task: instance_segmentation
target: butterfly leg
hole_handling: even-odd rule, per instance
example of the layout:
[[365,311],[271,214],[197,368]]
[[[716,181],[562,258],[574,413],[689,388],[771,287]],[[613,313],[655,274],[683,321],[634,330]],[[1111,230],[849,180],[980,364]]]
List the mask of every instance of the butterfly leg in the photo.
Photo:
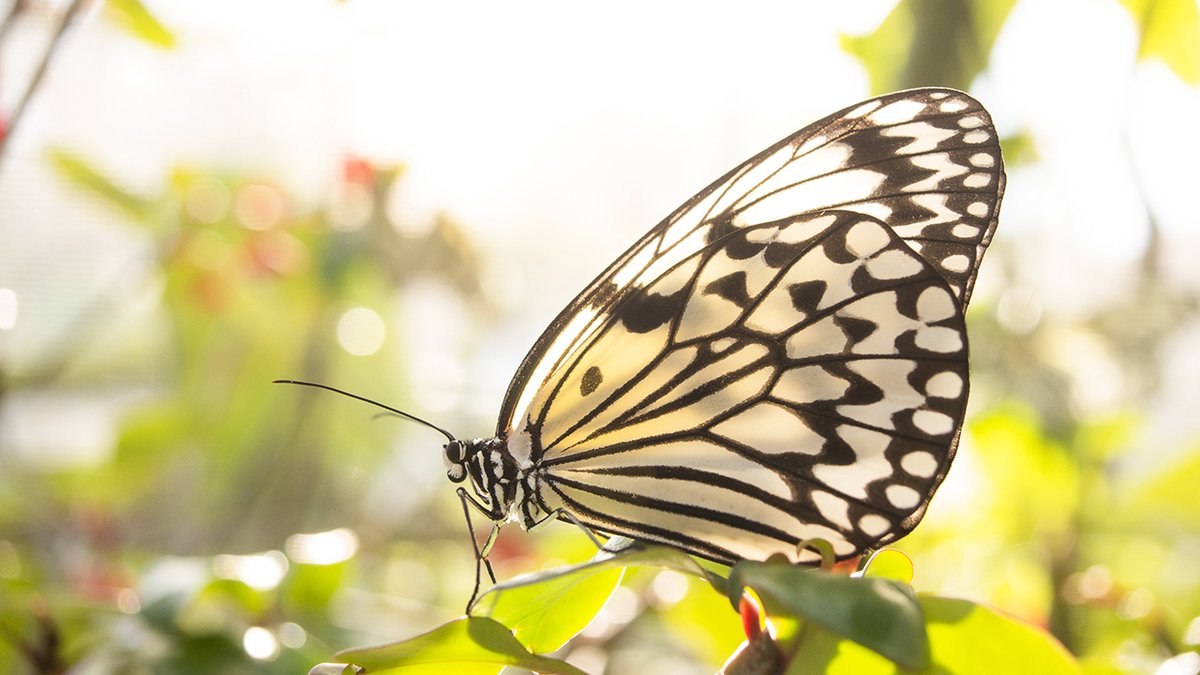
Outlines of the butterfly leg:
[[581,522],[571,513],[563,509],[557,509],[550,512],[542,518],[529,527],[528,531],[532,532],[542,528],[549,522],[559,519],[567,521],[578,527],[600,551],[611,554],[616,554],[625,548],[611,549],[606,546],[606,543],[599,540],[593,531]]
[[494,523],[486,541],[482,547],[478,543],[470,514],[470,506],[474,506],[490,518],[491,512],[471,498],[464,488],[460,487],[457,492],[461,502],[471,541],[474,548],[476,563],[475,579],[472,593],[467,604],[466,611],[469,615],[472,606],[478,598],[482,579],[482,569],[486,569],[489,578],[492,584],[496,584],[496,577],[488,556],[498,536],[501,525]]

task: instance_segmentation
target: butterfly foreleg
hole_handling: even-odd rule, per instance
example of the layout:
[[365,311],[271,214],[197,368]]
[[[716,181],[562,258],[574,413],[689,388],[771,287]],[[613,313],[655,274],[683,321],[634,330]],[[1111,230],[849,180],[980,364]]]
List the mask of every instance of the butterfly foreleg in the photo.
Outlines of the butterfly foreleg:
[[[482,579],[482,570],[485,569],[492,584],[496,584],[496,578],[488,556],[497,539],[501,526],[493,517],[493,511],[470,496],[464,488],[460,487],[456,491],[459,496],[476,559],[476,566],[474,586],[465,610],[469,614],[472,606],[478,597]],[[475,534],[470,512],[472,506],[493,521],[492,527],[484,543],[481,547]]]

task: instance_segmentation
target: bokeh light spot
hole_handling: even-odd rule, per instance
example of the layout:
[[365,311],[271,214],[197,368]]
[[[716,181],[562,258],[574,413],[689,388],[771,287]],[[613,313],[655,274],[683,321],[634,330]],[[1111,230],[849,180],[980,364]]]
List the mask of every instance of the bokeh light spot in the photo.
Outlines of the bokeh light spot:
[[257,590],[268,590],[276,588],[288,570],[288,560],[280,551],[269,551],[263,554],[245,555],[235,555],[225,554],[216,556],[213,560],[213,572],[218,577],[224,579],[238,580]]
[[358,538],[354,532],[346,528],[339,528],[330,531],[306,534],[295,534],[287,538],[285,547],[288,557],[298,563],[316,565],[326,565],[338,563],[350,559],[358,551]]
[[260,626],[251,626],[243,633],[243,648],[248,655],[257,660],[264,661],[274,660],[279,654],[279,644],[272,632]]
[[339,345],[349,353],[360,356],[367,356],[375,353],[382,347],[386,334],[386,328],[383,320],[378,313],[370,309],[362,307],[357,307],[346,311],[340,318],[337,325],[337,338]]
[[272,228],[281,221],[284,215],[284,204],[283,199],[278,190],[270,186],[262,184],[250,184],[240,190],[236,197],[235,212],[238,220],[247,228],[253,230],[266,230]]
[[11,330],[15,326],[18,314],[18,298],[16,292],[11,289],[0,287],[0,330]]
[[188,186],[184,199],[184,208],[187,214],[194,220],[201,223],[210,224],[215,223],[225,216],[230,202],[230,192],[227,186],[217,178],[206,177],[197,180]]
[[307,633],[302,626],[293,622],[285,622],[278,627],[278,638],[283,645],[291,649],[298,649],[304,646],[307,640]]

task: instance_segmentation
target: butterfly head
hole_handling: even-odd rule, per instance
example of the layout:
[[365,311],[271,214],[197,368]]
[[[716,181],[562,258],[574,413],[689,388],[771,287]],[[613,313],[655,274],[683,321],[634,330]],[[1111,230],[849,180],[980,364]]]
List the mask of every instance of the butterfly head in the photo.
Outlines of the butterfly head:
[[472,447],[468,442],[455,439],[445,444],[443,458],[449,480],[454,483],[461,483],[468,475],[467,462],[477,449]]

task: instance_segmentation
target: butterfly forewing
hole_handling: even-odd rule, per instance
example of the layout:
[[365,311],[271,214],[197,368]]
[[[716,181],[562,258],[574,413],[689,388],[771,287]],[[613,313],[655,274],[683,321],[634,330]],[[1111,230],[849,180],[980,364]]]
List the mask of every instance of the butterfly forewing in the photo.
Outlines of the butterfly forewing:
[[777,144],[730,172],[655,227],[563,311],[527,356],[506,397],[498,431],[514,455],[538,472],[538,497],[546,510],[565,509],[591,528],[675,545],[725,563],[780,552],[797,559],[796,542],[813,537],[828,539],[841,558],[898,538],[915,526],[953,457],[967,396],[967,350],[963,314],[983,250],[990,240],[1003,187],[999,149],[990,120],[979,104],[960,92],[932,89],[888,95],[836,113]]

